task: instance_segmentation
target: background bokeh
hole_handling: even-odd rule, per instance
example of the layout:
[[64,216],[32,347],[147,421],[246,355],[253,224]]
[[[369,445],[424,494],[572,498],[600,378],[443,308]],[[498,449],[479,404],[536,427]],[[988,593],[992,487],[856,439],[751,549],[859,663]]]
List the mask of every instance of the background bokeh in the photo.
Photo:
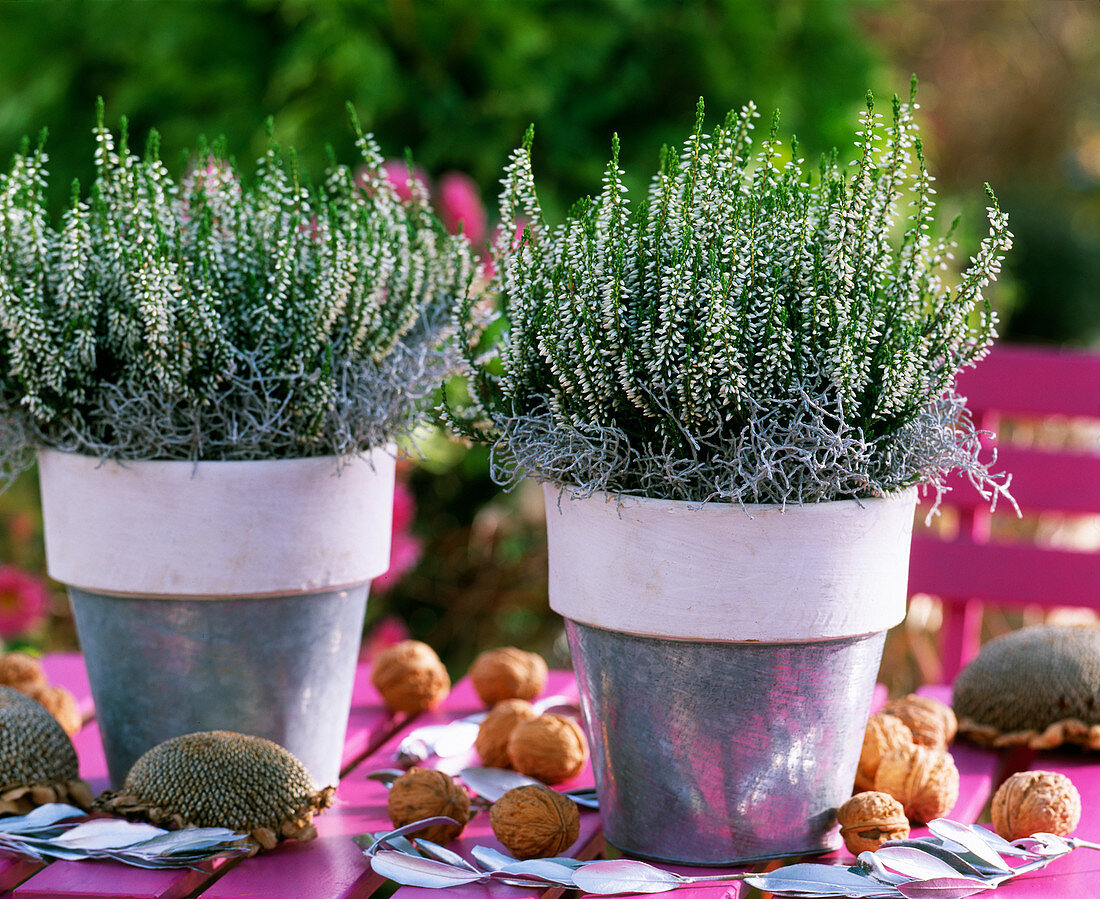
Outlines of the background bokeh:
[[[613,131],[620,135],[631,186],[645,184],[662,144],[679,142],[691,126],[696,98],[704,96],[713,119],[753,98],[765,113],[779,106],[785,135],[796,133],[810,157],[837,145],[846,152],[868,87],[884,99],[907,90],[910,72],[920,77],[921,120],[945,220],[962,213],[961,255],[975,245],[984,224],[982,182],[994,184],[1019,241],[991,298],[1002,312],[1006,339],[1094,346],[1100,336],[1100,7],[1095,0],[627,0],[251,0],[244,2],[141,0],[0,1],[0,155],[15,151],[21,136],[48,127],[56,205],[61,208],[72,180],[91,177],[93,101],[102,95],[112,125],[125,114],[138,141],[154,126],[162,133],[166,160],[194,144],[197,135],[222,135],[244,169],[264,150],[264,119],[273,115],[276,138],[297,148],[306,171],[320,171],[328,144],[343,161],[354,157],[344,104],[350,101],[387,153],[401,158],[408,149],[443,203],[464,209],[468,231],[479,194],[491,214],[501,167],[530,122],[536,127],[535,165],[545,207],[555,217],[579,197],[597,191]],[[370,640],[389,641],[407,630],[435,645],[453,670],[463,670],[477,650],[506,642],[537,649],[559,664],[565,651],[557,618],[547,613],[541,495],[528,484],[504,495],[488,478],[486,456],[427,431],[402,471],[407,490],[396,526],[402,564],[371,596]],[[67,605],[57,584],[43,601],[44,566],[36,486],[31,472],[0,497],[0,633],[10,644],[44,648],[75,645]]]

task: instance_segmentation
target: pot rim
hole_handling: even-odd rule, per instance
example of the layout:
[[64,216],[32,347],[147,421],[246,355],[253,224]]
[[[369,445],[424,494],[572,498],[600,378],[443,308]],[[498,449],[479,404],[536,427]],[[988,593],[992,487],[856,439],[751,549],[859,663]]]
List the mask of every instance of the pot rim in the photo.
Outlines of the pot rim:
[[89,455],[44,449],[38,453],[48,571],[57,580],[95,593],[156,598],[221,598],[293,595],[339,589],[368,582],[389,567],[395,461],[388,449],[378,449],[362,456],[236,461],[147,460],[120,462]]
[[550,606],[565,618],[592,626],[640,636],[724,642],[796,643],[857,636],[886,630],[905,618],[909,551],[917,487],[875,500],[844,500],[795,506],[758,506],[750,516],[737,503],[695,507],[690,502],[597,494],[574,501],[557,502],[557,486],[544,484],[548,533]]

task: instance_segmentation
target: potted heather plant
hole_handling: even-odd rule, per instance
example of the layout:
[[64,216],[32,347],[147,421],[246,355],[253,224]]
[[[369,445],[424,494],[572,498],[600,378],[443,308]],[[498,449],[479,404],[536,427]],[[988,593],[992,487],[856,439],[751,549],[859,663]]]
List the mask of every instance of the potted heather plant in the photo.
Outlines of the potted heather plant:
[[155,133],[141,157],[104,126],[101,105],[95,132],[96,177],[86,197],[76,188],[59,225],[52,225],[46,212],[47,158],[43,145],[23,149],[0,179],[0,449],[8,473],[39,461],[49,573],[68,584],[114,783],[145,749],[174,735],[215,728],[272,738],[302,759],[320,783],[336,783],[369,582],[388,567],[394,483],[394,441],[421,421],[423,403],[452,364],[450,303],[466,290],[473,267],[466,240],[446,234],[419,191],[404,203],[386,180],[377,144],[356,127],[362,163],[356,173],[333,162],[318,186],[305,184],[290,154],[271,144],[252,179],[241,178],[221,144],[199,147],[184,178],[175,181],[159,158]]
[[[530,476],[546,483],[551,605],[565,617],[590,735],[606,835],[618,847],[651,858],[707,865],[819,851],[837,846],[834,811],[850,793],[886,630],[904,617],[909,543],[918,486],[942,489],[946,472],[961,469],[993,501],[1008,486],[979,459],[980,442],[953,381],[957,371],[980,360],[994,337],[996,317],[982,296],[1012,238],[990,191],[989,233],[957,282],[948,282],[951,234],[933,239],[933,181],[925,167],[911,94],[884,126],[869,97],[850,175],[834,154],[807,172],[797,142],[783,147],[775,128],[751,153],[755,108],[749,105],[706,134],[701,101],[694,130],[679,152],[665,152],[645,198],[631,204],[623,187],[616,139],[600,196],[579,202],[564,223],[552,227],[541,214],[531,167],[531,133],[505,169],[493,297],[503,322],[492,326],[485,302],[469,296],[460,310],[470,397],[447,412],[456,431],[491,446],[495,477],[505,485]],[[509,247],[517,214],[530,223]]]

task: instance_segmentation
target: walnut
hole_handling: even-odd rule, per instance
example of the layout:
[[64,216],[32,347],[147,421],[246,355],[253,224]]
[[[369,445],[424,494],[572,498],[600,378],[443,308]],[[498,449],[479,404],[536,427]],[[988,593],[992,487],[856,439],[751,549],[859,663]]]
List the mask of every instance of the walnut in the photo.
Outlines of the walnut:
[[996,832],[1008,841],[1019,839],[1038,832],[1068,835],[1077,827],[1081,813],[1081,796],[1069,777],[1059,773],[1039,770],[1020,772],[1009,777],[997,790],[992,801],[992,820]]
[[70,737],[79,731],[83,724],[83,719],[73,694],[65,688],[60,686],[47,686],[43,685],[29,691],[28,695],[43,705],[58,722]]
[[491,706],[500,701],[514,698],[531,700],[540,695],[546,686],[548,671],[546,663],[541,656],[512,647],[504,647],[481,653],[475,660],[469,672],[471,680],[478,695],[486,705]]
[[874,851],[886,841],[907,838],[911,832],[903,805],[887,793],[879,792],[862,792],[853,796],[838,809],[837,817],[846,848],[854,857],[865,851]]
[[390,647],[378,655],[374,664],[371,677],[372,682],[392,711],[415,713],[435,708],[443,702],[450,690],[450,680],[446,670],[434,650],[426,644],[415,640],[407,640]]
[[855,779],[855,789],[861,791],[873,791],[875,776],[882,757],[895,749],[914,744],[913,735],[901,719],[887,714],[879,713],[870,717],[865,731],[861,753]]
[[537,715],[530,703],[521,699],[508,699],[496,704],[481,723],[475,745],[477,751],[484,765],[491,767],[510,768],[511,762],[508,750],[509,737],[517,724],[534,719]]
[[44,687],[48,684],[46,675],[39,660],[28,654],[20,652],[11,652],[0,655],[0,685],[11,687],[27,694],[37,687]]
[[957,720],[952,708],[932,698],[911,694],[887,703],[882,710],[882,714],[891,715],[901,720],[912,732],[913,743],[943,749],[955,738],[957,730]]
[[918,823],[923,823],[946,814],[957,802],[959,789],[959,773],[951,757],[946,751],[917,745],[892,750],[881,759],[874,783],[875,791],[888,793],[902,804],[908,818]]
[[394,780],[390,789],[387,804],[388,814],[395,827],[401,827],[416,821],[435,816],[447,816],[459,821],[457,825],[442,824],[429,826],[412,834],[439,844],[447,843],[461,834],[469,818],[470,800],[468,794],[447,773],[425,768],[414,768]]
[[554,857],[565,852],[578,838],[580,821],[576,804],[561,794],[541,784],[522,786],[511,790],[494,803],[490,811],[490,824],[497,839],[518,859]]
[[517,724],[511,734],[508,744],[508,753],[513,767],[518,771],[548,784],[555,784],[575,776],[582,770],[588,758],[588,748],[586,739],[580,726],[573,719],[553,714],[545,714],[533,719]]

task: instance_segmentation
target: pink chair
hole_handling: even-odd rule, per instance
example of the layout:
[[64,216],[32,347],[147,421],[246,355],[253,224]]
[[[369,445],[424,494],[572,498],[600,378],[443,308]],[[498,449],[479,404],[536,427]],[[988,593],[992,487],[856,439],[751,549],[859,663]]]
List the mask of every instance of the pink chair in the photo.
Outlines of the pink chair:
[[[979,650],[983,603],[1000,606],[1084,606],[1100,611],[1100,552],[1054,548],[1020,537],[1030,529],[1021,526],[997,528],[987,504],[965,480],[957,477],[943,503],[958,515],[958,533],[944,540],[925,530],[920,509],[913,542],[908,592],[932,594],[944,600],[944,621],[939,637],[943,679],[947,684]],[[977,427],[995,431],[1005,422],[1038,421],[1049,424],[1087,418],[1093,430],[1100,421],[1100,354],[1060,349],[998,345],[983,362],[959,376],[959,392],[966,397]],[[1001,439],[995,469],[1012,473],[1011,491],[1026,519],[1049,512],[1067,515],[1100,515],[1100,431],[1090,430],[1092,445],[1067,450],[1023,445]],[[999,504],[995,517],[1014,516],[1014,511]],[[1007,540],[998,539],[998,531],[1009,531]],[[1100,529],[1100,521],[1093,519],[1090,526]]]

